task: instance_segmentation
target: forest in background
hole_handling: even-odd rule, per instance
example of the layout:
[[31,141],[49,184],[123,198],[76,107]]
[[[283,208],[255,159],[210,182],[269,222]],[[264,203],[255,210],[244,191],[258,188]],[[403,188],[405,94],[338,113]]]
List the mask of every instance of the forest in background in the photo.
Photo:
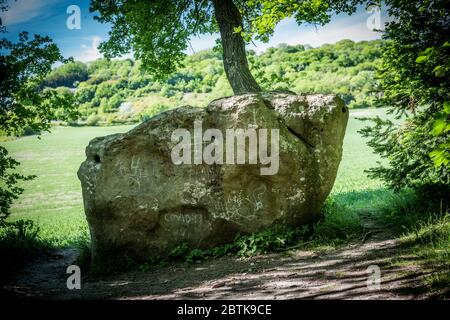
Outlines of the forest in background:
[[[92,62],[84,63],[77,61],[60,66],[47,76],[42,86],[55,88],[59,91],[74,94],[81,116],[78,122],[91,125],[135,122],[145,120],[160,112],[183,105],[190,105],[203,108],[213,99],[232,95],[232,91],[224,72],[221,55],[218,50],[209,49],[187,56],[184,61],[183,67],[163,81],[141,70],[141,61],[99,59]],[[299,93],[332,93],[339,94],[350,108],[359,108],[376,107],[376,79],[375,72],[381,56],[382,40],[357,42],[343,40],[333,44],[327,44],[317,48],[313,48],[307,45],[293,45],[281,44],[260,54],[249,51],[249,59],[252,72],[257,80],[265,90],[289,90]]]

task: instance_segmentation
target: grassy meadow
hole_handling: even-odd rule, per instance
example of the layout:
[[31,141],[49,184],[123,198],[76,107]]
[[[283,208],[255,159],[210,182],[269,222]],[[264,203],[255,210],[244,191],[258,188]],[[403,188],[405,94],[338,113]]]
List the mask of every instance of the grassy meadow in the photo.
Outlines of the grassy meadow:
[[[94,127],[55,127],[51,133],[43,134],[39,140],[36,136],[30,136],[8,141],[2,143],[10,152],[13,157],[21,162],[20,173],[37,175],[36,179],[22,183],[25,191],[15,203],[12,209],[11,219],[30,219],[37,222],[41,229],[41,237],[55,247],[71,246],[88,239],[87,225],[84,216],[80,183],[76,174],[81,162],[85,160],[84,150],[89,141],[94,137],[127,131],[134,126],[126,126]],[[352,110],[344,143],[344,153],[332,195],[335,201],[348,207],[348,218],[356,218],[357,211],[363,208],[372,208],[380,204],[390,192],[384,189],[380,182],[369,179],[365,175],[364,170],[376,164],[378,156],[374,154],[357,132],[365,124],[354,117],[382,115],[386,112],[382,109],[367,109],[365,110]]]
[[14,204],[12,209],[12,213],[9,219],[15,220],[22,219],[30,219],[37,222],[41,230],[40,234],[43,239],[50,242],[53,247],[60,247],[71,246],[88,238],[87,224],[84,215],[80,183],[77,177],[77,171],[81,163],[85,158],[84,150],[90,140],[95,137],[129,130],[133,126],[115,126],[113,127],[54,127],[51,133],[43,134],[39,140],[36,136],[29,136],[2,143],[21,164],[19,171],[24,174],[37,175],[35,179],[23,183],[24,192]]

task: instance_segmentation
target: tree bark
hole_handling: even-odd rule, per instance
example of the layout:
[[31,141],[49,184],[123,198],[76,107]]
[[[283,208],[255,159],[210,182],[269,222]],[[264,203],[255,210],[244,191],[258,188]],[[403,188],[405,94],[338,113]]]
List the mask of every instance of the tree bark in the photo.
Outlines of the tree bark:
[[225,72],[234,94],[250,93],[254,93],[262,91],[250,72],[245,49],[245,43],[240,33],[235,33],[234,29],[238,27],[242,27],[242,18],[238,9],[233,2],[233,0],[213,0],[215,16],[219,26],[223,51],[223,61]]

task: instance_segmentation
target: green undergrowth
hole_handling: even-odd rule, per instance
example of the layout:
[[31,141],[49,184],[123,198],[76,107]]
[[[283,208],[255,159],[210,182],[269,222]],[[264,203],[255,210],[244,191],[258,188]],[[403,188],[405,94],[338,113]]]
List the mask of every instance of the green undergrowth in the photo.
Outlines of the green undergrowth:
[[[36,258],[50,254],[56,249],[60,248],[71,247],[79,248],[82,255],[87,255],[90,242],[89,235],[84,229],[80,229],[78,233],[78,237],[68,241],[62,237],[49,236],[46,229],[42,229],[34,220],[19,219],[21,220],[0,220],[0,255],[1,259],[0,266],[0,283],[6,281],[15,273],[21,270],[26,264],[31,262]],[[71,224],[71,228],[75,227]]]
[[21,220],[10,222],[0,220],[0,255],[1,259],[0,266],[0,282],[3,282],[7,277],[21,268],[25,263],[38,256],[47,253],[50,248],[49,244],[41,239],[39,236],[40,229],[32,220]]
[[138,266],[140,270],[145,271],[153,267],[162,267],[167,265],[171,261],[180,261],[189,263],[201,261],[208,259],[226,256],[234,256],[242,258],[249,257],[275,252],[286,251],[296,249],[318,249],[324,247],[334,247],[346,244],[362,236],[364,229],[361,221],[357,213],[336,202],[330,197],[326,202],[322,210],[321,219],[315,223],[294,228],[288,227],[281,225],[276,225],[259,232],[243,235],[239,234],[235,237],[234,242],[208,249],[191,248],[187,242],[183,242],[174,247],[169,254],[169,259],[164,259],[159,256],[152,256],[144,263]]
[[416,192],[408,191],[393,196],[390,206],[385,208],[378,217],[385,225],[395,232],[398,237],[402,249],[394,258],[397,264],[413,267],[425,273],[424,284],[435,298],[450,298],[450,218],[447,188],[444,193],[434,190],[432,195],[427,191],[420,190]]

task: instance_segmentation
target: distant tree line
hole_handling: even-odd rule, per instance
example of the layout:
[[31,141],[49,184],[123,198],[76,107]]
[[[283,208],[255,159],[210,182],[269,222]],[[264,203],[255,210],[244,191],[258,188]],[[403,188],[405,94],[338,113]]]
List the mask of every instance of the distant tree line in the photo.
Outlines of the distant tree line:
[[[196,106],[204,106],[210,99],[233,94],[224,71],[220,52],[211,49],[202,51],[186,57],[183,61],[183,66],[165,80],[161,80],[143,71],[141,67],[141,61],[100,59],[89,63],[75,62],[63,65],[51,72],[43,82],[43,87],[50,87],[67,92],[69,88],[75,89],[74,97],[80,106],[79,110],[84,120],[91,116],[119,119],[116,115],[121,104],[125,102],[135,102],[139,107],[137,111],[146,114],[186,104],[192,104]],[[274,48],[270,48],[260,55],[252,51],[248,52],[250,68],[256,80],[264,90],[286,89],[300,93],[338,93],[351,108],[363,108],[377,106],[376,99],[377,94],[374,90],[376,82],[375,71],[380,62],[381,50],[381,41],[356,42],[344,40],[337,43],[314,48],[307,46],[282,44]]]

